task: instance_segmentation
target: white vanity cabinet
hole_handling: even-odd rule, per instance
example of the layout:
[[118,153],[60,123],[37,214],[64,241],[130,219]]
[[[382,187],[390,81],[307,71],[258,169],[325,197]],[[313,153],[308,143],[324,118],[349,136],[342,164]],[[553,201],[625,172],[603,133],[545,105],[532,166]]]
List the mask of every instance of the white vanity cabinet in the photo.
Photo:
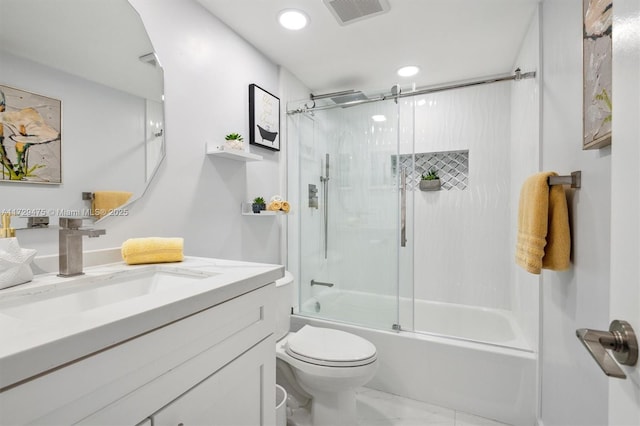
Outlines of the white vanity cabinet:
[[271,283],[180,319],[173,321],[121,342],[115,342],[105,349],[28,379],[0,392],[0,424],[5,425],[126,425],[162,425],[271,425],[275,424],[275,286]]
[[[211,376],[152,416],[154,426],[198,425],[253,426],[266,424],[263,409],[270,410],[275,404],[275,395],[271,398],[267,396],[275,386],[265,389],[271,379],[264,377],[275,369],[273,353],[274,343],[270,339],[266,339]],[[270,358],[270,362],[264,361]]]

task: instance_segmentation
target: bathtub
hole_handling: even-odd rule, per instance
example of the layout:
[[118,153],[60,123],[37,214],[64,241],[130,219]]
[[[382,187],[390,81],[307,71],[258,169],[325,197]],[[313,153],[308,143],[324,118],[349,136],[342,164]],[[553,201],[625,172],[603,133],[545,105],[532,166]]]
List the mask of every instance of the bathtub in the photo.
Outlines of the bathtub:
[[[331,290],[317,295],[303,304],[301,312],[292,317],[292,327],[294,331],[306,324],[339,329],[362,336],[375,344],[378,352],[379,370],[367,387],[515,425],[534,425],[536,417],[536,353],[530,349],[511,313],[504,311],[425,301],[416,301],[414,315],[415,331],[392,331],[390,322],[395,316],[396,299],[367,293]],[[400,308],[403,313],[410,312],[410,300],[400,299]],[[376,328],[357,326],[349,323],[366,323]]]

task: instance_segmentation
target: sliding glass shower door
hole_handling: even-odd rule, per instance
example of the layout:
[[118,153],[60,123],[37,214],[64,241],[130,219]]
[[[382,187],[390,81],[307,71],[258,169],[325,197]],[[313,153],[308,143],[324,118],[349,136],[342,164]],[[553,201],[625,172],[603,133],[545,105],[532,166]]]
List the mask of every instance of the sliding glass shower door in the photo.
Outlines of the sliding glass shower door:
[[300,205],[298,244],[299,262],[299,304],[300,314],[390,330],[398,324],[399,266],[403,220],[402,174],[398,164],[399,108],[393,100],[362,104],[345,108],[340,107],[290,115],[291,141],[297,144],[298,156],[297,182]]

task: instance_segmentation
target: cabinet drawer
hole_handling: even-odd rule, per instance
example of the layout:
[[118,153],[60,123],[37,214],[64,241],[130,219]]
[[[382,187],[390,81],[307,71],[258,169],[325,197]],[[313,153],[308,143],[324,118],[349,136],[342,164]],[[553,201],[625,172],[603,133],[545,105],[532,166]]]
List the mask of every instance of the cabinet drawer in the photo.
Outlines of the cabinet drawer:
[[[272,333],[275,327],[274,310],[275,286],[271,284],[124,342],[118,342],[108,349],[72,363],[0,394],[0,424],[26,424],[59,425],[80,424],[104,425],[136,424],[223,366]],[[215,354],[212,362],[203,362],[202,353]],[[198,365],[198,369],[188,368],[187,364]],[[174,374],[183,370],[185,374]]]

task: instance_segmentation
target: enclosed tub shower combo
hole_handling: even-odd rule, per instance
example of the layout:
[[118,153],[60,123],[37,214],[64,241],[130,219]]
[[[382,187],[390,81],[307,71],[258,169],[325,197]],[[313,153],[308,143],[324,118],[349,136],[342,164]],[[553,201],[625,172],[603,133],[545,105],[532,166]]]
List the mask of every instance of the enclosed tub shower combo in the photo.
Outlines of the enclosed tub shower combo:
[[[527,97],[538,88],[534,72],[517,73],[475,82],[418,89],[404,94],[397,85],[381,95],[352,91],[317,96],[288,104],[288,179],[290,198],[296,197],[300,214],[288,217],[289,268],[297,280],[298,301],[293,319],[294,329],[309,325],[333,328],[360,335],[377,346],[379,368],[369,387],[514,424],[530,424],[535,420],[536,400],[536,302],[526,291],[520,292],[513,257],[518,172],[538,165],[520,164],[528,155],[513,140],[517,131],[512,123],[523,117],[513,97]],[[440,185],[420,185],[427,175],[437,175]],[[531,117],[529,125],[535,127],[538,117]]]

